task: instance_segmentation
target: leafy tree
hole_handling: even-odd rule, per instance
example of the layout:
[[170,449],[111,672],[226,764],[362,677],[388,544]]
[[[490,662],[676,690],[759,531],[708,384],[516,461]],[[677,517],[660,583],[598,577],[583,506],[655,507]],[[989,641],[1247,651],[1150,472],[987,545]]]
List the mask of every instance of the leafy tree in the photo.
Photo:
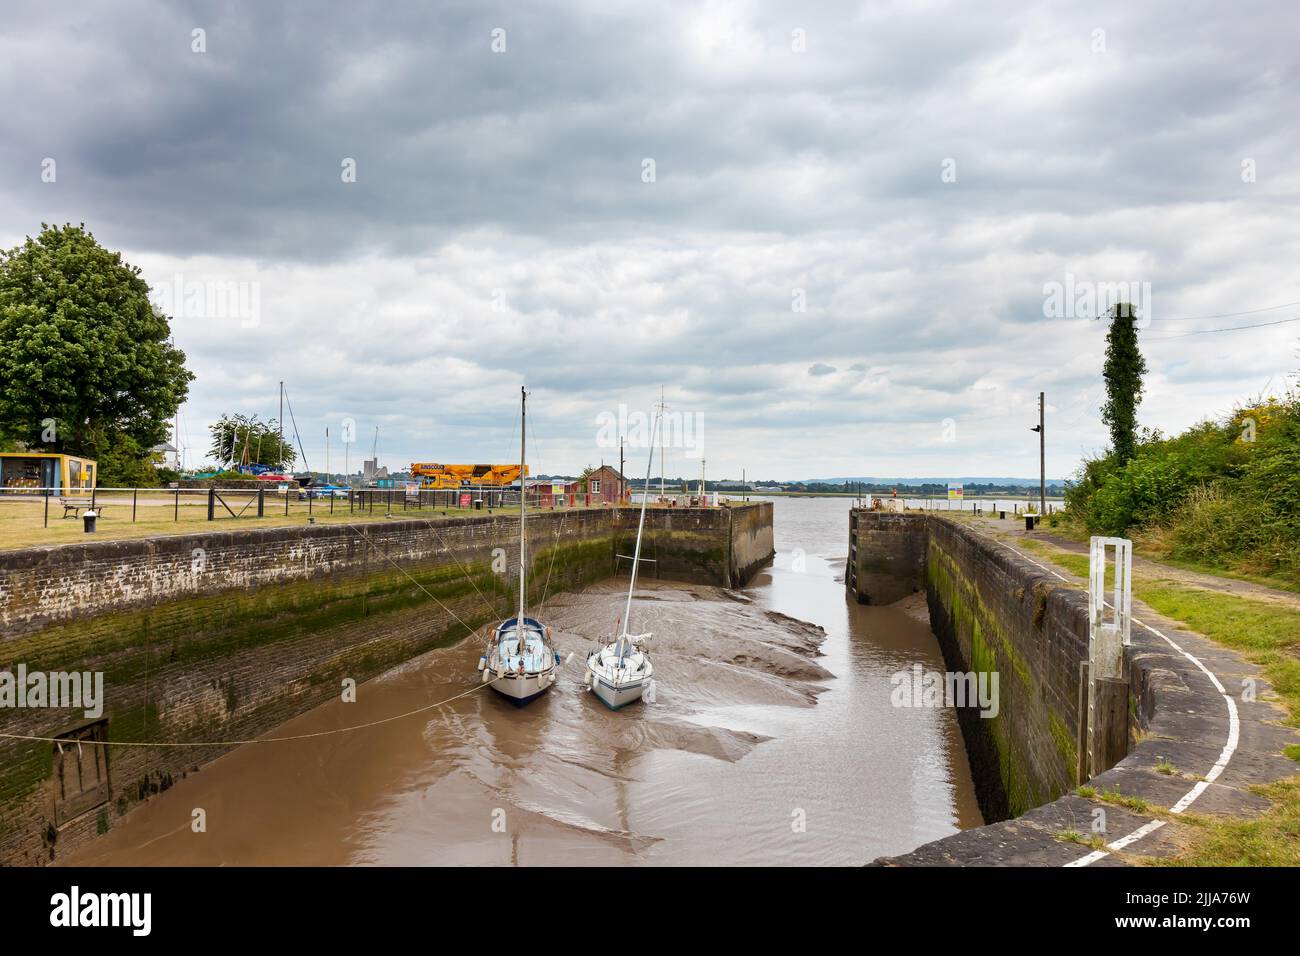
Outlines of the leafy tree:
[[1112,448],[1118,466],[1123,466],[1135,456],[1137,449],[1137,430],[1136,409],[1141,400],[1143,389],[1143,377],[1148,369],[1138,346],[1136,325],[1132,305],[1128,303],[1117,303],[1112,309],[1103,374],[1106,386],[1107,399],[1102,409],[1102,417],[1110,431]]
[[185,354],[171,345],[168,319],[149,303],[149,287],[137,269],[99,244],[83,226],[44,226],[38,237],[0,254],[0,433],[33,449],[85,455],[102,461],[120,457],[124,448],[145,461],[149,449],[166,438],[169,421],[185,398],[193,376],[184,366]]
[[255,415],[250,417],[240,414],[224,415],[209,428],[213,443],[207,455],[221,467],[236,467],[242,464],[246,448],[249,463],[260,463],[275,469],[291,468],[297,457],[297,452],[287,440],[281,443],[276,420],[262,421]]
[[155,487],[161,483],[161,476],[153,461],[153,455],[147,450],[142,450],[130,435],[121,434],[105,447],[98,460],[98,486],[116,488]]

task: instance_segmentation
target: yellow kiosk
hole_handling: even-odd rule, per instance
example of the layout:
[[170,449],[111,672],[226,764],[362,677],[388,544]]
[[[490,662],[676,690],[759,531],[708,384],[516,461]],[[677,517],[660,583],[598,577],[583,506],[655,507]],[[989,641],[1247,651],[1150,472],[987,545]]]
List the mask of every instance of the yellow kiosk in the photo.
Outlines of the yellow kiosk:
[[97,462],[88,458],[54,453],[20,452],[0,452],[0,492],[42,494],[48,488],[51,494],[65,495],[89,492],[96,487]]

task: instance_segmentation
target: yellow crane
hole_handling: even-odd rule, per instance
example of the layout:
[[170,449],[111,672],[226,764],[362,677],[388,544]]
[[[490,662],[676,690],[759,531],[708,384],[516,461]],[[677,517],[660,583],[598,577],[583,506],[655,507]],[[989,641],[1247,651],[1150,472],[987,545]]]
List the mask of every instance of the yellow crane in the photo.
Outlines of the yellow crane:
[[421,487],[427,489],[449,489],[480,486],[503,487],[511,485],[520,480],[520,464],[463,464],[411,463],[411,475],[419,479]]

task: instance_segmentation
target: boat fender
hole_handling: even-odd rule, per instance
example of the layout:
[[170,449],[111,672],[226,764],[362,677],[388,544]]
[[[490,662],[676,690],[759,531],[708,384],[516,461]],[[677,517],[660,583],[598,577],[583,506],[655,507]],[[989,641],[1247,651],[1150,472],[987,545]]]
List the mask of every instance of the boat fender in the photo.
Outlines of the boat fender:
[[590,687],[592,680],[592,674],[590,670],[587,670],[584,674],[584,685]]
[[561,654],[557,651],[555,653],[554,651],[555,663],[558,666],[561,662]]
[[[571,662],[574,656],[573,652],[570,652],[563,662],[567,665],[570,661]],[[559,656],[557,652],[557,664],[559,660]]]
[[481,656],[478,661],[476,670],[482,671],[486,669],[486,657]]

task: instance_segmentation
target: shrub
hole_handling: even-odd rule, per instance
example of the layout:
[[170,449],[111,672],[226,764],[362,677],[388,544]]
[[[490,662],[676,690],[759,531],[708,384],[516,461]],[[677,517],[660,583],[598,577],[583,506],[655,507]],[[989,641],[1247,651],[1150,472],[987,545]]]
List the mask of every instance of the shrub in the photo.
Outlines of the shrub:
[[1245,571],[1300,575],[1300,396],[1291,394],[1282,399],[1267,399],[1244,406],[1222,421],[1200,423],[1177,437],[1145,436],[1132,459],[1120,468],[1111,454],[1086,461],[1066,494],[1068,519],[1080,523],[1091,533],[1111,535],[1136,534],[1158,549],[1176,558]]

